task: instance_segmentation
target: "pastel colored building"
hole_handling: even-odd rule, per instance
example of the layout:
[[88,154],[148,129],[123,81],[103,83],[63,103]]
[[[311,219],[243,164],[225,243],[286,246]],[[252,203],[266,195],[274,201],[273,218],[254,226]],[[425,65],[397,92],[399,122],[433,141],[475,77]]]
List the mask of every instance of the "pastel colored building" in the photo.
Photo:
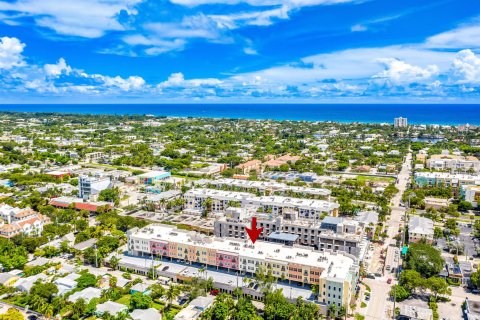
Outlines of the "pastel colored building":
[[465,185],[480,185],[480,175],[460,174],[454,174],[443,172],[417,172],[414,176],[415,184],[421,187],[441,186],[450,187],[456,189],[460,188]]
[[[359,275],[359,265],[357,259],[352,255],[337,252],[319,251],[299,246],[290,246],[258,240],[253,244],[248,240],[219,238],[212,236],[208,236],[185,230],[180,230],[173,226],[158,224],[154,224],[140,229],[134,228],[127,233],[128,239],[128,250],[130,255],[166,259],[204,266],[208,266],[234,273],[239,272],[254,275],[260,268],[271,271],[276,278],[289,280],[302,285],[319,285],[320,289],[319,302],[326,304],[334,303],[339,306],[346,305],[351,301]],[[168,244],[169,251],[161,249],[162,254],[160,257],[158,247],[162,248]]]
[[155,182],[163,180],[168,178],[172,175],[171,174],[170,172],[162,171],[150,171],[143,174],[138,175],[126,178],[126,182],[140,184],[154,184]]

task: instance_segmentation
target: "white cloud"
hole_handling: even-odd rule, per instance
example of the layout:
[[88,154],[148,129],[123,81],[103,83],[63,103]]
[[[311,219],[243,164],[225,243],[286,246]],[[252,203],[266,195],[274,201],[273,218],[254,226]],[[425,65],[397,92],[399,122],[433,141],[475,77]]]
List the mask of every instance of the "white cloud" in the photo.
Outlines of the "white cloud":
[[29,16],[33,18],[37,25],[54,30],[57,33],[63,35],[76,36],[88,38],[95,38],[103,36],[108,31],[116,31],[125,30],[125,27],[120,24],[117,18],[118,15],[123,12],[127,14],[136,14],[135,5],[143,0],[84,0],[80,1],[76,0],[18,0],[12,2],[0,1],[0,12],[8,13],[11,21],[15,21],[17,17]]
[[480,58],[475,55],[471,50],[461,50],[456,56],[452,63],[451,67],[453,79],[459,83],[480,83]]
[[448,70],[455,53],[447,52],[436,52],[412,46],[408,47],[400,46],[388,46],[390,47],[352,49],[310,56],[301,59],[301,63],[293,64],[287,64],[253,72],[236,75],[233,77],[241,82],[257,84],[259,79],[263,79],[262,83],[280,84],[279,83],[295,85],[302,84],[314,83],[319,81],[333,79],[338,80],[345,79],[349,80],[362,79],[369,79],[374,75],[380,73],[385,70],[384,65],[380,64],[381,59],[397,59],[427,69],[429,65],[435,65],[441,70]]
[[372,77],[378,79],[382,79],[390,81],[396,84],[400,84],[426,81],[439,74],[439,70],[438,66],[434,65],[429,65],[425,68],[420,67],[411,65],[401,60],[393,58],[383,58],[377,60],[386,67],[385,69]]
[[195,39],[205,39],[210,42],[221,43],[231,43],[232,39],[225,33],[226,30],[211,18],[202,14],[199,14],[194,16],[184,17],[182,21],[178,22],[160,23],[148,23],[144,25],[144,34],[134,34],[123,37],[124,42],[132,46],[144,46],[149,47],[143,50],[147,55],[156,55],[172,51],[183,50],[188,41]]
[[243,50],[245,54],[250,55],[257,55],[258,53],[254,48],[250,47],[245,47]]
[[443,48],[441,49],[450,48],[456,49],[473,48],[480,48],[480,23],[475,23],[477,24],[465,25],[457,28],[443,33],[438,34],[428,38],[425,44],[425,47],[432,48]]
[[355,0],[170,0],[170,2],[181,5],[188,6],[196,6],[210,4],[222,4],[233,5],[241,3],[245,3],[254,6],[264,6],[283,5],[287,5],[301,7],[305,6],[326,5],[336,4],[350,2]]
[[156,55],[172,51],[182,50],[186,46],[186,41],[182,39],[161,39],[153,37],[141,35],[135,35],[125,36],[123,39],[124,42],[132,46],[146,46],[145,53],[149,55]]
[[158,85],[159,88],[180,87],[185,87],[183,88],[191,87],[212,86],[216,86],[222,84],[222,81],[214,78],[210,78],[196,79],[185,80],[183,73],[172,73],[167,80],[163,82]]
[[25,44],[21,43],[19,39],[15,38],[6,37],[2,37],[0,40],[0,69],[12,69],[10,68],[21,66],[25,64],[23,60],[22,54]]
[[357,24],[351,27],[351,29],[352,32],[360,32],[367,31],[368,29],[367,27],[361,24]]
[[58,76],[64,73],[68,75],[72,70],[72,68],[66,64],[66,62],[64,58],[60,58],[58,62],[55,64],[45,64],[44,66],[44,70],[47,76]]
[[125,79],[118,76],[114,77],[111,77],[99,75],[93,75],[94,78],[98,78],[104,81],[104,85],[108,87],[116,87],[121,89],[124,91],[140,90],[144,88],[146,84],[145,80],[141,77],[137,76],[131,76]]

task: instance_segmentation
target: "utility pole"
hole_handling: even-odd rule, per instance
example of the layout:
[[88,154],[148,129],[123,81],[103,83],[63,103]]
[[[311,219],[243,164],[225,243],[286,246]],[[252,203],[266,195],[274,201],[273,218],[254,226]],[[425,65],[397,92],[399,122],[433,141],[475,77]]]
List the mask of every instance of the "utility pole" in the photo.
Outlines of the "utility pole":
[[98,267],[98,259],[97,250],[97,246],[95,243],[94,247],[95,253],[95,265],[97,269]]

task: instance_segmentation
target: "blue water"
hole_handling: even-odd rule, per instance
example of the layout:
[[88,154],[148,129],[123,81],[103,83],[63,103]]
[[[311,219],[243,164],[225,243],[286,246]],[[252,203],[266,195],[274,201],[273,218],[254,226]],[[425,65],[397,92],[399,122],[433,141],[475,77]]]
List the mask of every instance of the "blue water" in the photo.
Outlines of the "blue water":
[[223,118],[267,119],[284,120],[330,121],[345,122],[381,123],[384,122],[393,123],[393,118],[401,116],[408,118],[409,123],[434,124],[473,124],[480,125],[480,105],[466,104],[403,104],[271,104],[101,104],[38,104],[36,105],[0,105],[0,111],[39,112],[52,112],[90,114],[152,114],[160,116],[192,117]]

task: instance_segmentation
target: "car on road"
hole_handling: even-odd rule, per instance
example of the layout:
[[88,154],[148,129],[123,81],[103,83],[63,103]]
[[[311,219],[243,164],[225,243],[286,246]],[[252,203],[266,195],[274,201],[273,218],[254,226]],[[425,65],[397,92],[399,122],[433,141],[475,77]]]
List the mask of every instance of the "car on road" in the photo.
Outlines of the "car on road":
[[370,299],[370,295],[365,295],[365,301],[369,301]]
[[392,278],[388,278],[387,283],[390,284],[392,283]]

